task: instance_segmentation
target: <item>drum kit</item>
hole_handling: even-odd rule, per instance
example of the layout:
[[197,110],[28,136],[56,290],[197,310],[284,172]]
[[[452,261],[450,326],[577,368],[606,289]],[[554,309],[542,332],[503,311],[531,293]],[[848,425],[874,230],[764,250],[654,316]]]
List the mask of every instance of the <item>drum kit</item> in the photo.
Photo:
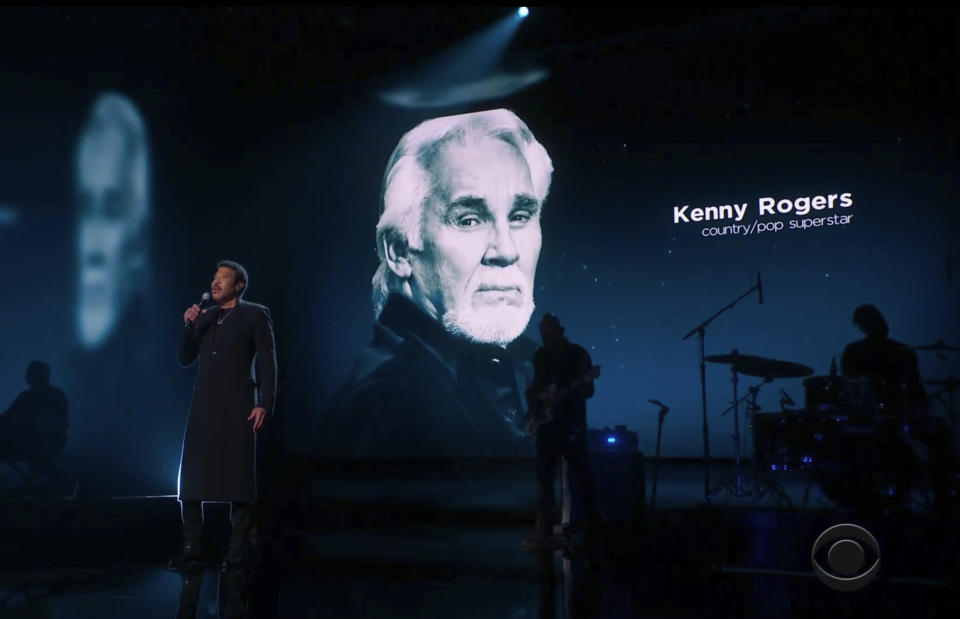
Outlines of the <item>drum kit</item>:
[[[836,356],[832,361],[829,375],[815,376],[812,368],[803,364],[739,353],[735,348],[730,354],[706,356],[705,351],[707,326],[754,292],[763,305],[763,290],[759,271],[755,281],[748,289],[683,335],[682,341],[697,335],[702,413],[704,492],[707,503],[722,489],[739,497],[748,496],[758,498],[770,492],[792,505],[786,492],[766,473],[799,468],[811,470],[826,495],[837,503],[863,507],[867,500],[873,506],[899,505],[908,497],[915,459],[912,451],[909,424],[914,413],[907,397],[906,385],[882,385],[882,393],[872,381],[839,376],[836,370]],[[731,405],[723,414],[734,411],[735,482],[711,486],[706,377],[707,362],[730,365],[734,395]],[[782,388],[780,413],[761,413],[756,401],[759,389],[773,380],[804,377],[805,405],[802,409],[787,409],[795,404]],[[739,420],[741,403],[745,405],[754,439],[754,468],[753,487],[745,490],[742,476]],[[941,400],[944,393],[948,395],[951,424],[955,430],[960,426],[954,395],[960,383],[952,374],[948,378],[925,383],[942,389],[930,397]],[[906,347],[912,351],[936,351],[940,360],[949,361],[947,353],[960,352],[960,348],[948,345],[941,339],[929,345]],[[763,379],[742,396],[737,392],[740,375]],[[810,489],[808,483],[805,504]]]
[[[735,349],[729,354],[703,356],[703,361],[730,365],[733,390],[732,404],[722,415],[733,411],[735,468],[735,481],[718,483],[709,491],[708,500],[723,490],[738,497],[760,498],[769,492],[792,505],[789,498],[770,473],[794,470],[809,471],[827,496],[836,503],[850,507],[898,507],[908,498],[917,464],[910,444],[909,427],[904,424],[901,403],[885,403],[870,379],[844,377],[837,374],[834,357],[829,375],[814,376],[814,368],[799,363],[743,354]],[[776,379],[803,378],[805,402],[802,408],[786,408],[797,404],[781,389],[780,412],[762,412],[756,401],[760,389]],[[753,439],[753,485],[745,488],[742,471],[740,425],[740,406],[746,411],[747,425]],[[956,422],[955,394],[960,385],[960,380],[952,375],[944,379],[928,380],[923,383],[942,389],[930,397],[942,400],[942,394],[948,394],[951,419]],[[950,346],[939,340],[931,345],[906,347],[913,351],[960,352],[960,347]],[[740,396],[738,389],[741,375],[762,379]]]
[[[960,413],[956,406],[956,391],[960,384],[960,378],[954,377],[952,370],[948,378],[924,381],[924,384],[941,388],[929,397],[943,402],[942,395],[946,394],[948,398],[946,404],[951,425],[956,425],[960,420]],[[940,339],[932,344],[924,346],[911,347],[913,350],[922,351],[937,352],[940,359],[944,361],[949,361],[948,352],[960,352],[960,347],[949,346]]]

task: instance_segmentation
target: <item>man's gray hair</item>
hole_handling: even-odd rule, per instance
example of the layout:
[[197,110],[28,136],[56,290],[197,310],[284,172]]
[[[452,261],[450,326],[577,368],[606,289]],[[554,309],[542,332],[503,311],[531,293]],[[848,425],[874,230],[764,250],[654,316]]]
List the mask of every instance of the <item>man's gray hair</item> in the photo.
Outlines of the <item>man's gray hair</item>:
[[463,144],[467,137],[488,137],[501,140],[516,149],[526,162],[529,169],[535,197],[542,206],[548,194],[554,167],[545,149],[535,138],[525,123],[510,110],[496,109],[427,120],[403,135],[388,161],[383,180],[381,195],[380,216],[376,229],[376,242],[380,264],[372,279],[372,295],[375,317],[378,317],[390,292],[401,290],[403,281],[393,273],[387,264],[384,249],[385,242],[398,238],[403,240],[409,249],[418,250],[423,248],[422,231],[424,207],[431,195],[435,180],[430,174],[444,145],[453,141]]

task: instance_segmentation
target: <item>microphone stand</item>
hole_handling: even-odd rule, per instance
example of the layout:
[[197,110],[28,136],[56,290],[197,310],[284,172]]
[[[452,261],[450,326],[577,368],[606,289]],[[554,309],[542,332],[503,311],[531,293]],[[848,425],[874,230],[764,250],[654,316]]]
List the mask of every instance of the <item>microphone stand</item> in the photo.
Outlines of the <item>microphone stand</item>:
[[650,512],[656,511],[657,506],[657,480],[660,476],[660,438],[663,434],[663,419],[670,411],[670,407],[664,405],[663,403],[656,400],[647,400],[647,401],[660,407],[660,414],[657,420],[657,452],[653,459],[653,489],[650,493]]
[[655,507],[658,479],[660,451],[663,421],[667,413],[670,409],[662,404],[653,400],[647,400],[652,403],[657,404],[660,408],[658,419],[658,430],[655,454],[651,496],[651,504],[650,506],[651,512],[655,511]]
[[686,340],[694,334],[698,334],[699,340],[699,363],[702,405],[702,426],[704,449],[704,492],[705,502],[710,503],[709,460],[709,441],[706,394],[704,339],[705,341],[705,327],[723,313],[731,309],[741,300],[759,288],[759,284],[754,286],[730,303],[722,308],[683,336],[682,340]]

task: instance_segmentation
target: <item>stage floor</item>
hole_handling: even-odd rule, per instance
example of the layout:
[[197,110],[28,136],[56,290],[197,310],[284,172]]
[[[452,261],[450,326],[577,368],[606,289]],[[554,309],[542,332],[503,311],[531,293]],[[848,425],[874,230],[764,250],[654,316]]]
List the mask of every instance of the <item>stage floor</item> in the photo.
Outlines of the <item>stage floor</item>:
[[[909,510],[890,513],[858,513],[831,505],[814,485],[805,509],[799,507],[807,485],[804,473],[777,477],[784,494],[796,500],[793,510],[769,496],[760,501],[726,494],[704,504],[702,463],[674,463],[661,467],[656,512],[646,511],[636,530],[610,528],[600,548],[587,554],[527,553],[520,544],[530,532],[532,520],[514,522],[446,517],[407,522],[351,519],[333,527],[328,521],[311,526],[308,518],[275,529],[261,541],[256,568],[243,574],[221,575],[214,567],[224,544],[227,513],[222,505],[209,506],[205,541],[210,561],[187,575],[167,572],[165,562],[180,542],[175,498],[35,498],[4,501],[0,559],[0,617],[60,617],[76,619],[119,617],[216,617],[222,605],[245,608],[249,617],[320,618],[481,617],[494,619],[598,617],[929,617],[960,610],[960,580],[956,575],[957,524],[940,522],[932,515]],[[821,532],[838,523],[854,523],[869,531],[879,543],[880,572],[868,585],[854,592],[834,591],[813,574],[811,548]],[[712,465],[711,474],[718,481],[733,473],[730,466]]]

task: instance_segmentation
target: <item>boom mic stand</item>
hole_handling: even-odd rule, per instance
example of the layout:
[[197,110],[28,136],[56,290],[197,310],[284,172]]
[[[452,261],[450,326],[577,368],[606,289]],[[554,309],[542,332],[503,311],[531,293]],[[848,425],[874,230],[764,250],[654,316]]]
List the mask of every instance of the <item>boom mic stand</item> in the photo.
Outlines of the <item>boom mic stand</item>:
[[723,313],[733,308],[737,303],[755,290],[759,290],[760,284],[758,275],[758,284],[751,286],[748,290],[733,301],[715,313],[683,336],[682,340],[686,340],[696,333],[699,338],[699,366],[701,387],[702,409],[702,426],[704,449],[704,493],[705,501],[709,504],[711,491],[709,477],[709,439],[706,396],[705,363],[704,343],[706,326]]

